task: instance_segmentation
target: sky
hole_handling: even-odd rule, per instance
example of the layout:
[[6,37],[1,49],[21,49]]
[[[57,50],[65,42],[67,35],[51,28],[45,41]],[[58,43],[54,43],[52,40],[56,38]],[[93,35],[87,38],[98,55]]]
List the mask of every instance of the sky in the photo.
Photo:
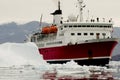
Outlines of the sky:
[[[5,23],[14,21],[20,23],[25,23],[31,21],[39,21],[40,19],[41,14],[43,14],[43,22],[48,22],[48,23],[52,22],[52,15],[49,14],[53,12],[57,9],[57,1],[59,0],[0,0],[0,23]],[[120,0],[84,0],[84,2],[86,6],[84,10],[84,19],[87,18],[88,14],[88,9],[89,11],[89,17],[92,18],[92,17],[94,18],[98,17],[102,19],[102,18],[106,18],[107,21],[108,19],[112,18],[114,22],[115,27],[116,26],[120,26],[120,4]],[[76,6],[77,4],[77,0],[61,0],[61,8],[63,11],[63,17],[67,17],[72,14],[76,15],[77,11],[77,7]]]

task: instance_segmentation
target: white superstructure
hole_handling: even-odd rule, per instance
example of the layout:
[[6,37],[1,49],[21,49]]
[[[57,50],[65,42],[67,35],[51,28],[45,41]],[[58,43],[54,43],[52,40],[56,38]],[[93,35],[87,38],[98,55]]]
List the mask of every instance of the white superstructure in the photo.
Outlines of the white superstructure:
[[[100,21],[100,18],[93,19],[89,20],[83,21],[83,16],[82,18],[83,12],[83,8],[86,6],[81,4],[84,2],[82,0],[78,0],[79,6],[79,16],[78,18],[73,16],[69,16],[68,20],[64,22],[63,23],[62,16],[62,10],[60,10],[60,1],[58,4],[58,10],[56,10],[53,14],[52,12],[53,18],[53,24],[50,26],[45,27],[44,31],[41,33],[36,33],[32,36],[31,37],[31,41],[36,43],[40,48],[48,47],[59,46],[71,44],[74,44],[86,42],[90,40],[94,40],[110,38],[112,37],[111,34],[113,30],[113,24],[111,19],[107,22],[106,23],[103,19],[103,21]],[[50,30],[51,26],[55,26],[57,28],[55,32],[50,32]]]

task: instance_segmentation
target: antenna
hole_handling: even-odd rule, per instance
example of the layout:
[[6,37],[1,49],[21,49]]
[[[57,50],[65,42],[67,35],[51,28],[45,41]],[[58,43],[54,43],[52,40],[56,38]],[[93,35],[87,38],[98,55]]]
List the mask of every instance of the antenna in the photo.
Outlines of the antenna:
[[79,18],[80,20],[78,21],[82,22],[83,20],[83,8],[87,5],[83,5],[83,0],[78,0],[79,8]]
[[60,10],[60,1],[58,1],[58,10]]
[[89,21],[89,9],[88,11],[87,22]]
[[41,28],[42,22],[42,18],[43,14],[41,14],[40,21],[39,27],[40,26]]

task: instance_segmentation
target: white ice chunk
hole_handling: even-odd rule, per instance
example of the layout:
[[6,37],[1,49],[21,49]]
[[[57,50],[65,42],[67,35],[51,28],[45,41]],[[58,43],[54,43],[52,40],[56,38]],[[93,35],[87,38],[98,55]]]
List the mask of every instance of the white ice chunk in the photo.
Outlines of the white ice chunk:
[[0,45],[0,59],[1,63],[0,61],[0,66],[7,65],[24,65],[24,64],[39,65],[45,63],[47,63],[43,60],[42,55],[39,54],[38,47],[33,43],[29,42],[27,43],[4,43]]

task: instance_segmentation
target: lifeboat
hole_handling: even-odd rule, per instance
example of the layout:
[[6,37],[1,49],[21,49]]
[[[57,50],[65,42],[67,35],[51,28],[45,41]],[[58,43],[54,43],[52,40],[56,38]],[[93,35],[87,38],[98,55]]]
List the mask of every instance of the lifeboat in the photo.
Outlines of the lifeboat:
[[47,27],[43,27],[42,29],[42,33],[45,34],[49,34],[50,32],[50,27],[48,25]]
[[58,29],[57,28],[57,27],[52,25],[52,26],[43,27],[42,30],[43,35],[44,34],[55,33],[56,33]]
[[58,29],[57,28],[57,27],[52,25],[50,28],[50,32],[52,33],[56,33]]

